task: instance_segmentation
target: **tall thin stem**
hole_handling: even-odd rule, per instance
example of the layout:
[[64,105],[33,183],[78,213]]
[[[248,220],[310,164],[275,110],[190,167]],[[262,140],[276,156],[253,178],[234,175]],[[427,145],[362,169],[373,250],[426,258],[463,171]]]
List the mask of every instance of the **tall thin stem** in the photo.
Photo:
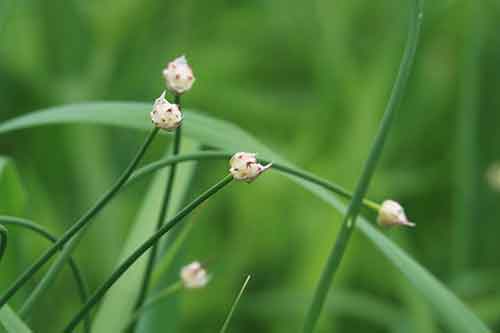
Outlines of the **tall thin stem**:
[[343,220],[339,234],[327,261],[314,295],[312,303],[307,314],[303,331],[306,333],[312,332],[315,327],[335,274],[338,268],[348,243],[358,216],[362,200],[367,191],[372,176],[380,156],[395,113],[396,108],[399,104],[406,86],[414,60],[418,39],[422,17],[422,0],[411,0],[410,22],[407,42],[396,81],[393,88],[391,95],[378,131],[354,193]]
[[[11,225],[32,231],[53,243],[57,242],[57,237],[41,226],[31,221],[24,219],[16,217],[10,216],[6,216],[0,215],[0,230],[2,228],[1,224],[6,225]],[[69,257],[68,264],[74,277],[75,281],[82,303],[85,304],[87,300],[88,294],[88,287],[83,275],[76,262],[72,257]],[[90,316],[86,316],[84,324],[84,332],[90,332]]]
[[[146,266],[140,290],[134,309],[135,311],[143,305],[146,298],[151,281],[151,277],[158,253],[158,245],[156,242],[151,249]],[[155,230],[158,231],[165,221],[172,192],[177,168],[177,163],[173,163],[170,168],[163,197]],[[181,137],[181,131],[182,125],[176,129],[173,144],[173,149],[172,156],[176,156],[180,153]],[[175,103],[180,107],[180,95],[175,95]],[[129,331],[133,331],[136,321],[129,327]]]
[[74,329],[82,319],[113,285],[133,264],[165,234],[185,217],[189,214],[197,207],[232,181],[232,175],[228,175],[195,199],[185,207],[175,216],[165,224],[154,234],[149,238],[140,246],[121,264],[115,270],[111,275],[94,293],[89,299],[88,301],[65,328],[63,332],[72,332]]
[[240,290],[232,304],[229,312],[223,324],[219,333],[225,333],[233,316],[237,306],[242,296],[251,277],[252,276],[248,275],[245,280]]
[[128,179],[142,158],[158,132],[158,128],[154,128],[147,137],[133,159],[117,181],[98,201],[95,205],[86,212],[73,226],[68,229],[54,245],[50,248],[17,279],[0,298],[0,308],[8,302],[11,297],[15,295],[18,290],[54,255],[60,250],[63,249],[64,245],[88,223],[91,219],[97,215],[115,195]]
[[457,276],[467,270],[472,258],[474,245],[474,224],[478,220],[479,196],[478,190],[479,186],[478,153],[480,151],[478,143],[479,116],[481,93],[480,70],[482,34],[481,27],[481,1],[469,0],[463,7],[465,15],[464,25],[466,29],[462,54],[461,78],[459,88],[457,130],[455,153],[455,186],[453,207],[455,224],[452,233],[452,267],[453,273]]

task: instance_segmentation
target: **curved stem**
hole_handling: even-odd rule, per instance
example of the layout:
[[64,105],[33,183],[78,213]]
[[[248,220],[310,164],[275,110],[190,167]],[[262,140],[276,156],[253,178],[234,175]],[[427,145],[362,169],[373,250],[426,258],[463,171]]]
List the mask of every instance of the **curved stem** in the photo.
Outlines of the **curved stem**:
[[359,212],[362,200],[368,188],[372,176],[380,156],[395,113],[395,109],[399,104],[409,77],[416,51],[422,16],[422,0],[411,0],[411,5],[409,29],[407,42],[395,84],[378,131],[354,193],[353,197],[349,205],[336,241],[327,261],[316,289],[312,303],[306,316],[303,332],[308,333],[313,331],[319,317],[334,276],[338,268],[348,243]]
[[92,218],[96,216],[115,195],[128,179],[144,155],[147,149],[158,132],[158,128],[154,128],[147,137],[145,141],[140,148],[133,159],[117,181],[98,201],[94,206],[90,209],[71,227],[62,235],[60,239],[56,241],[52,247],[50,248],[15,281],[0,298],[0,308],[7,303],[12,296],[55,254],[62,249],[65,244],[80,230],[87,225]]
[[[151,280],[153,270],[158,253],[158,244],[155,244],[150,251],[143,277],[141,287],[134,308],[134,310],[141,308],[146,298]],[[172,192],[177,168],[177,164],[173,163],[170,168],[163,197],[155,231],[159,230],[165,221]],[[178,127],[175,132],[175,135],[173,143],[173,149],[172,156],[178,155],[180,151],[181,139],[181,127]],[[180,107],[180,96],[176,94],[175,103]],[[133,331],[135,325],[135,321],[128,330]]]
[[7,244],[8,237],[8,233],[7,229],[0,225],[0,262],[5,252]]
[[[9,225],[17,226],[32,231],[53,243],[57,242],[57,237],[52,234],[41,226],[31,221],[24,219],[16,217],[8,216],[4,216],[0,215],[0,224]],[[78,266],[74,259],[70,257],[68,263],[73,274],[82,303],[85,304],[88,296],[88,286],[81,271]],[[86,316],[84,326],[84,332],[90,332],[90,316]],[[0,225],[0,231],[3,227]]]
[[[137,170],[130,178],[126,185],[138,180],[147,175],[160,169],[175,163],[204,160],[225,159],[230,158],[233,154],[228,152],[214,151],[204,151],[195,153],[179,155],[174,157],[165,158],[149,164]],[[287,165],[273,161],[273,165],[271,170],[275,169],[283,173],[296,176],[310,182],[323,187],[347,199],[352,199],[352,193],[338,185],[320,177],[314,175],[308,172],[302,171]],[[363,198],[363,204],[368,208],[376,212],[380,209],[380,205],[377,203]],[[268,163],[271,161],[262,160],[262,163]]]
[[68,333],[73,331],[74,329],[82,319],[109,289],[128,269],[134,263],[164,235],[173,227],[192,211],[201,204],[232,181],[232,175],[228,175],[195,199],[185,207],[174,217],[165,224],[154,234],[149,238],[128,257],[94,293],[80,311],[75,316],[63,331]]
[[158,293],[146,300],[140,308],[136,309],[131,318],[129,323],[123,331],[132,330],[135,324],[139,319],[140,317],[146,310],[155,305],[159,302],[165,299],[172,294],[180,290],[183,286],[182,281],[179,281],[165,288]]

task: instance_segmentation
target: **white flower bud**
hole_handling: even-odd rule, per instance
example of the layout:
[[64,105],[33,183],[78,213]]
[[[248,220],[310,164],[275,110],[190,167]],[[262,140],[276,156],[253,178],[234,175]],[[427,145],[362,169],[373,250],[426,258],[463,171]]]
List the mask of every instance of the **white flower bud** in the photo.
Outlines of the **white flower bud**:
[[256,155],[251,153],[239,152],[232,156],[230,160],[230,172],[234,179],[248,182],[248,183],[254,180],[262,173],[271,167],[272,165],[271,163],[265,166],[258,163],[255,157]]
[[192,86],[195,80],[192,70],[187,61],[185,56],[180,56],[169,63],[163,71],[163,75],[165,79],[166,83],[168,89],[175,93],[179,95],[191,89]]
[[201,288],[205,286],[209,281],[209,277],[205,269],[201,265],[197,260],[188,265],[183,267],[181,270],[180,275],[184,285],[187,288]]
[[179,105],[169,103],[165,98],[165,90],[160,97],[155,100],[153,107],[153,111],[150,113],[151,119],[155,126],[167,130],[173,130],[180,126],[182,119],[182,114],[178,106]]
[[402,206],[398,202],[391,200],[385,200],[382,205],[379,211],[378,220],[378,224],[383,226],[387,226],[402,225],[414,227],[416,224],[409,222]]

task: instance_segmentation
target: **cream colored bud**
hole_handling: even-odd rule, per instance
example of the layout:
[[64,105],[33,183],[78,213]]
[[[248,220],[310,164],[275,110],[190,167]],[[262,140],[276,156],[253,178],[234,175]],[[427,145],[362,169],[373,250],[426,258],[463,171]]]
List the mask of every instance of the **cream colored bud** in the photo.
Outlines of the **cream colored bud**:
[[166,83],[168,89],[175,93],[179,95],[191,89],[192,86],[195,80],[195,78],[191,68],[188,63],[185,56],[181,56],[168,63],[167,67],[163,71],[163,75],[165,79]]
[[173,130],[180,126],[182,121],[182,114],[178,106],[179,105],[169,103],[165,98],[165,92],[163,92],[161,96],[155,100],[151,114],[150,112],[151,119],[155,126],[167,130]]
[[184,285],[187,288],[201,288],[205,286],[209,281],[209,277],[205,269],[201,265],[197,260],[188,265],[183,267],[181,270],[180,275]]
[[251,153],[239,152],[234,155],[230,160],[230,172],[234,179],[248,182],[252,182],[254,180],[262,173],[271,167],[272,165],[271,163],[264,166],[258,163],[256,159],[255,154]]
[[391,200],[385,200],[382,204],[379,211],[378,220],[378,224],[383,226],[387,226],[402,225],[414,227],[416,224],[409,222],[402,206],[398,202]]

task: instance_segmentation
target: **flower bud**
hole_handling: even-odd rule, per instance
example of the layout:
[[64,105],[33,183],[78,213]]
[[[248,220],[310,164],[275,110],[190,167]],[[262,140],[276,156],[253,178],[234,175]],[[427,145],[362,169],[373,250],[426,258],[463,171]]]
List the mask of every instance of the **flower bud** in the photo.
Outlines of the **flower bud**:
[[180,274],[183,283],[186,288],[201,288],[205,286],[209,281],[209,277],[205,269],[201,265],[198,261],[195,261],[190,264],[182,268]]
[[271,167],[271,163],[265,166],[258,163],[255,157],[256,155],[251,153],[239,152],[232,156],[230,160],[230,172],[234,179],[244,181],[249,183],[256,179],[259,175]]
[[409,222],[402,206],[398,202],[391,200],[385,200],[382,204],[379,211],[378,220],[378,224],[382,226],[387,226],[402,225],[414,227],[416,224]]
[[182,114],[178,106],[179,105],[169,103],[165,98],[165,90],[160,97],[155,100],[153,107],[153,111],[150,113],[151,119],[155,126],[167,130],[173,130],[180,126],[182,119]]
[[171,61],[163,71],[163,75],[165,79],[166,83],[168,89],[178,95],[180,95],[189,90],[190,90],[195,80],[192,70],[187,61],[186,57],[183,55]]

